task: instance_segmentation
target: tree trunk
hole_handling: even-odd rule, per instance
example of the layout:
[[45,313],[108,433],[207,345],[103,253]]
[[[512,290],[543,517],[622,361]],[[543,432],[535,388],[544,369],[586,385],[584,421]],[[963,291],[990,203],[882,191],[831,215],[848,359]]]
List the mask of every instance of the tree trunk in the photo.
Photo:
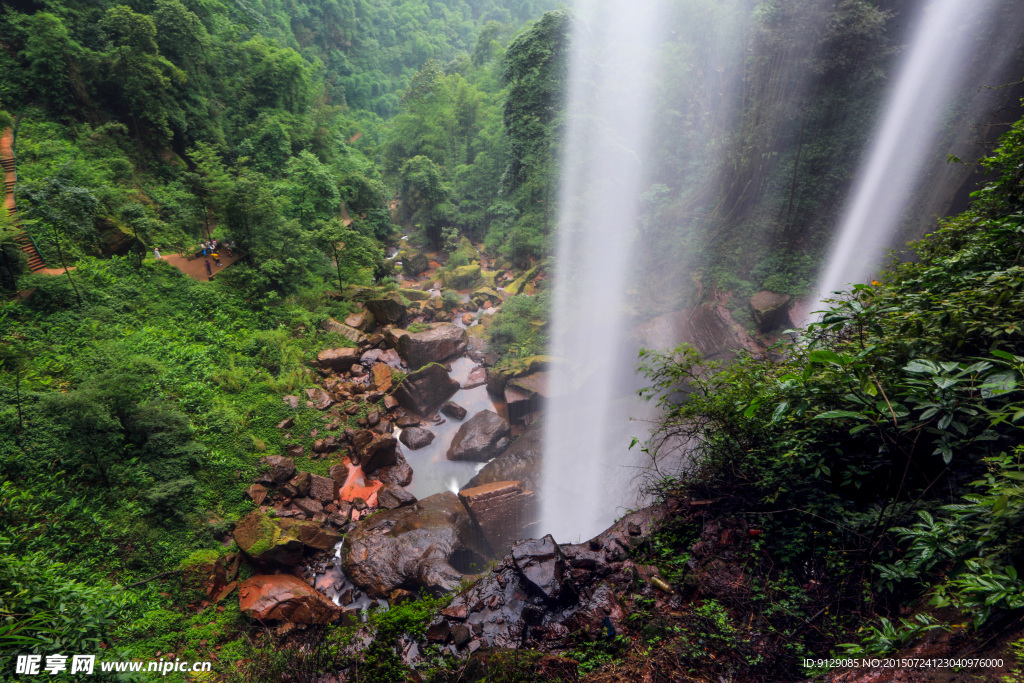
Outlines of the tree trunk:
[[81,295],[71,275],[67,266],[61,249],[59,243],[59,237],[55,226],[53,229],[54,240],[60,262],[69,280],[76,295],[77,300],[80,307],[82,306],[82,300]]
[[341,272],[339,255],[338,251],[337,246],[332,244],[332,248],[334,253],[335,263],[338,277],[339,285],[339,293],[343,292],[342,276]]

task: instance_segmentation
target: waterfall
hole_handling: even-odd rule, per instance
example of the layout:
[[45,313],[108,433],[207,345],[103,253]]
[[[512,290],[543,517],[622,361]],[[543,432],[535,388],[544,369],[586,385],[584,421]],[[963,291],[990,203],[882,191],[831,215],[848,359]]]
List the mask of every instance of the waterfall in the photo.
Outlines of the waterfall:
[[628,448],[628,420],[637,401],[628,377],[635,374],[636,357],[628,342],[629,270],[636,237],[637,205],[643,186],[643,159],[648,143],[655,78],[653,74],[662,13],[661,0],[634,3],[623,0],[582,1],[576,9],[569,68],[568,125],[563,151],[551,354],[561,361],[553,363],[550,382],[562,395],[552,399],[546,417],[541,519],[541,534],[552,533],[559,542],[590,538],[620,516],[630,488],[630,470],[623,467]]
[[886,250],[893,248],[912,193],[918,188],[922,174],[928,166],[945,158],[945,151],[936,148],[936,141],[949,116],[953,99],[987,18],[997,3],[992,0],[935,0],[922,5],[906,55],[890,90],[871,144],[857,173],[855,184],[840,221],[838,233],[820,278],[818,301],[829,296],[849,283],[864,282],[880,268]]

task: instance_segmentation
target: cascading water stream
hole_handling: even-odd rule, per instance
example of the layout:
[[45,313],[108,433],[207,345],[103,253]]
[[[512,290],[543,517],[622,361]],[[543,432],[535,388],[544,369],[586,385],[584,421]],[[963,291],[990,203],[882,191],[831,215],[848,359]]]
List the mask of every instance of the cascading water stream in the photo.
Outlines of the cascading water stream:
[[926,167],[945,155],[935,144],[952,99],[986,19],[998,3],[994,0],[936,0],[923,6],[905,58],[891,89],[872,143],[858,172],[854,188],[840,223],[840,228],[821,276],[817,300],[826,299],[849,283],[863,282],[879,269],[886,250],[892,248],[911,195],[917,186]]
[[552,355],[563,361],[552,364],[550,383],[560,394],[552,399],[546,416],[541,533],[552,533],[560,543],[593,536],[619,516],[629,488],[630,471],[622,466],[628,444],[627,423],[636,395],[630,388],[625,390],[618,369],[624,366],[632,373],[636,354],[629,351],[627,317],[630,259],[636,237],[637,203],[643,188],[643,160],[652,112],[653,70],[662,14],[660,0],[636,4],[619,0],[598,0],[577,6],[569,71],[568,108],[569,123],[563,156],[556,288],[553,314]]

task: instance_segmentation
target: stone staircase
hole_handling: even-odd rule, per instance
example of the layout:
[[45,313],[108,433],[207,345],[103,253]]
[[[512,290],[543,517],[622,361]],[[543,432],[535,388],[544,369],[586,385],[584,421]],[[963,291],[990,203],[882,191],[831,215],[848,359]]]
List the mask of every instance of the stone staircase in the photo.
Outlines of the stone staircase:
[[0,169],[2,169],[4,181],[4,205],[12,219],[15,227],[20,229],[14,240],[26,256],[29,269],[33,272],[45,269],[46,265],[37,250],[29,235],[25,232],[17,213],[14,198],[14,192],[16,180],[15,163],[12,146],[13,136],[12,131],[9,127],[3,134],[0,143]]

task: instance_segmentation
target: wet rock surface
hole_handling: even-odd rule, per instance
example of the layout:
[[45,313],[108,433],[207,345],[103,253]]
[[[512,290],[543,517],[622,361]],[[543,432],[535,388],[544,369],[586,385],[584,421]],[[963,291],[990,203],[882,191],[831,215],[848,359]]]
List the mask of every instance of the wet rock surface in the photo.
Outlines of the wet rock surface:
[[301,624],[324,624],[332,622],[341,615],[341,609],[326,597],[295,576],[280,574],[278,575],[258,575],[245,580],[240,587],[239,607],[241,611],[260,621],[283,621]]
[[408,506],[377,514],[358,523],[345,539],[344,568],[353,583],[374,597],[386,597],[395,589],[446,591],[457,587],[466,574],[459,569],[469,569],[472,564],[482,566],[486,551],[483,541],[463,505],[455,494],[447,492],[433,495]]
[[428,430],[418,427],[410,427],[402,430],[400,441],[409,448],[414,450],[428,446],[434,439],[434,433]]
[[532,491],[524,490],[519,481],[502,481],[471,488],[464,488],[458,494],[495,555],[502,555],[508,552],[514,542],[522,537],[526,528],[537,519],[537,497]]
[[459,383],[451,378],[445,368],[439,365],[428,365],[423,368],[406,376],[395,391],[394,396],[400,405],[420,415],[426,416],[434,412],[460,388]]
[[412,333],[406,330],[394,329],[388,334],[389,340],[411,369],[418,369],[432,362],[442,362],[460,355],[465,351],[468,341],[466,330],[452,323],[439,323],[422,332]]
[[[618,630],[625,615],[616,597],[616,590],[628,588],[640,568],[628,558],[630,551],[665,513],[667,507],[653,507],[630,514],[588,543],[559,546],[549,537],[519,541],[488,575],[455,598],[442,614],[453,634],[460,627],[465,627],[483,648],[532,647],[549,652],[571,646],[573,638],[597,638],[605,631],[605,617]],[[630,534],[630,525],[639,530],[639,534]]]
[[539,420],[528,426],[524,432],[500,455],[488,463],[466,484],[466,488],[502,481],[520,481],[525,489],[536,491],[539,483],[541,463],[543,452],[543,427]]
[[792,322],[789,315],[789,306],[793,299],[790,295],[772,292],[765,289],[754,294],[750,300],[751,311],[760,331],[767,332],[784,327],[792,327]]
[[462,425],[456,434],[446,454],[448,460],[467,460],[485,462],[500,454],[503,443],[507,445],[510,432],[509,424],[495,412],[489,410],[485,410],[476,414]]

